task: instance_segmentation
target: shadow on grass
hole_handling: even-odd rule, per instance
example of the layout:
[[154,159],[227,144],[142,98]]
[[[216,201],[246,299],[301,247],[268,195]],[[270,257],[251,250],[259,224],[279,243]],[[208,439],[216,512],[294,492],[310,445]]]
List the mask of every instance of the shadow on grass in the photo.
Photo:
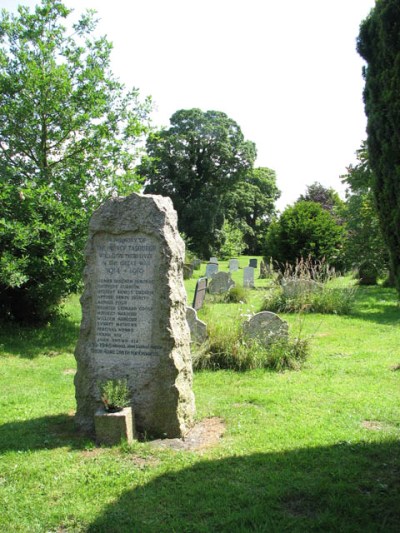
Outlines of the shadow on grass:
[[73,416],[61,414],[59,415],[49,416],[23,421],[10,422],[0,426],[0,454],[10,451],[23,451],[43,449],[52,449],[66,446],[72,449],[81,449],[86,448],[89,440],[88,437],[79,433],[75,425]]
[[387,442],[383,444],[339,444],[334,446],[296,450],[283,453],[257,454],[214,461],[203,461],[190,468],[165,474],[133,490],[127,491],[85,530],[91,533],[158,532],[236,532],[259,531],[272,532],[293,531],[390,532],[399,531],[400,515],[400,447],[398,442]]
[[61,353],[69,352],[73,352],[78,338],[79,330],[79,324],[74,322],[69,317],[59,317],[48,325],[40,327],[34,327],[22,326],[17,324],[0,322],[0,351],[4,353],[31,359],[39,355],[55,356]]
[[392,325],[400,323],[400,309],[399,302],[395,289],[388,288],[384,288],[377,286],[372,286],[368,287],[359,287],[357,291],[356,302],[355,308],[349,317],[350,318],[354,317],[376,322],[383,325]]

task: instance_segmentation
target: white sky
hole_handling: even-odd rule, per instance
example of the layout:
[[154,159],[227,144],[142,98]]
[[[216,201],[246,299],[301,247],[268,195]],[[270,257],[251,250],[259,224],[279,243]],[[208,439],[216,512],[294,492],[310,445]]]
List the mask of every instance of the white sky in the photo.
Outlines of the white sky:
[[[95,8],[101,20],[97,29],[114,43],[112,66],[114,73],[129,87],[138,87],[142,96],[151,95],[157,107],[153,117],[153,124],[169,126],[169,118],[176,110],[197,107],[201,109],[222,111],[239,124],[246,138],[256,143],[258,154],[256,166],[266,166],[275,170],[282,196],[278,203],[280,208],[295,201],[308,185],[316,181],[334,188],[343,195],[344,188],[338,178],[355,159],[355,153],[365,136],[366,121],[362,101],[363,80],[361,73],[363,62],[354,49],[360,23],[375,4],[373,0],[65,0],[65,4],[79,12],[88,8]],[[0,0],[0,6],[13,11],[18,4],[33,6],[38,2],[33,0]]]

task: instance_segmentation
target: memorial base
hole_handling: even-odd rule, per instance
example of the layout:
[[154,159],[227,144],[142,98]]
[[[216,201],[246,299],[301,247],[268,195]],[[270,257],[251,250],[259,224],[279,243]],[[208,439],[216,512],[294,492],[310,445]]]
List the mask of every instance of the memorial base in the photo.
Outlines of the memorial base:
[[106,411],[102,408],[95,413],[95,423],[96,439],[99,444],[115,445],[120,443],[125,440],[128,444],[133,442],[136,438],[136,434],[134,422],[134,415],[130,406],[118,412],[112,413]]

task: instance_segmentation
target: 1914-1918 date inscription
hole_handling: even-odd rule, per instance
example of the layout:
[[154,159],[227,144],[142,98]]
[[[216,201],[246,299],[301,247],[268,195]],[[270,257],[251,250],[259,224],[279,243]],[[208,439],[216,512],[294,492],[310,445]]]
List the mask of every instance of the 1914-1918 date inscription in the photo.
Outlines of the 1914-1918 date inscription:
[[154,309],[154,276],[157,265],[157,256],[158,246],[156,241],[145,235],[120,235],[102,234],[96,236],[95,244],[96,254],[95,323],[95,333],[94,348],[96,359],[108,359],[114,356],[125,356],[136,358],[159,355],[161,347],[152,344],[152,332]]

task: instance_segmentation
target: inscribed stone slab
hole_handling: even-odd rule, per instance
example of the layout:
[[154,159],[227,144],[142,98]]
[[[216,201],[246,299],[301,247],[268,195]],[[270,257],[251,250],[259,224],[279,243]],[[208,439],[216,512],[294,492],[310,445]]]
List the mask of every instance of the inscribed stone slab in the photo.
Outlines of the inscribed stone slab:
[[192,373],[190,353],[190,334],[186,319],[186,297],[183,282],[184,244],[177,230],[177,218],[170,199],[159,196],[133,194],[126,198],[113,198],[104,203],[93,215],[90,222],[88,243],[86,247],[85,290],[81,299],[83,314],[80,335],[75,353],[78,368],[75,380],[77,407],[76,421],[83,430],[90,431],[94,430],[94,414],[101,405],[99,382],[111,379],[127,378],[138,429],[152,435],[183,436],[192,424],[194,412],[194,399],[192,391]]
[[320,284],[313,280],[305,279],[292,279],[282,283],[283,292],[285,296],[289,298],[293,298],[302,294],[312,293],[318,291],[322,288]]
[[243,324],[243,328],[245,335],[252,338],[256,338],[266,346],[279,339],[288,337],[288,324],[284,321],[276,314],[268,311],[264,311],[256,314]]
[[206,271],[205,276],[208,278],[210,278],[218,272],[218,264],[214,263],[207,263],[206,267]]
[[255,268],[257,268],[258,262],[256,258],[254,258],[249,260],[249,266]]
[[186,312],[186,317],[189,327],[191,335],[191,342],[195,343],[200,344],[204,343],[207,339],[207,328],[206,323],[198,319],[196,310],[188,306]]
[[243,287],[252,288],[254,287],[254,268],[252,267],[245,267],[243,270]]
[[235,284],[231,277],[230,273],[224,272],[217,272],[212,278],[208,286],[208,291],[209,289],[210,294],[221,294],[229,291],[229,289],[235,286]]
[[205,298],[207,286],[208,281],[207,278],[199,278],[196,284],[195,293],[192,306],[196,311],[200,309],[201,309],[202,306]]
[[230,259],[229,264],[229,271],[231,272],[238,271],[239,267],[239,263],[238,259]]

